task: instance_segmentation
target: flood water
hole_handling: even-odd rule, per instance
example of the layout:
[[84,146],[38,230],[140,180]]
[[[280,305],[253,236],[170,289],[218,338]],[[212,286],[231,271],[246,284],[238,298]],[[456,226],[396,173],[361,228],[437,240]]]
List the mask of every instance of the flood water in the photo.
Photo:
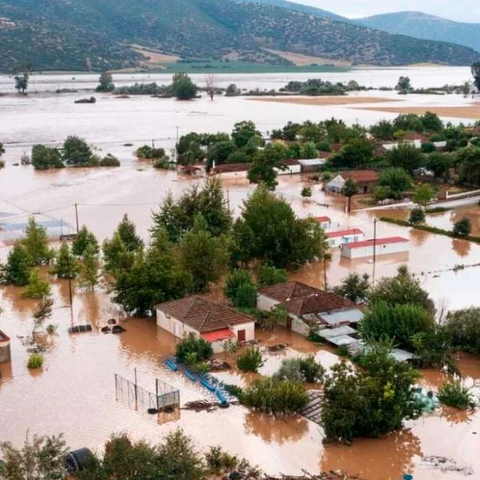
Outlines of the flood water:
[[[160,424],[116,401],[114,374],[132,379],[136,367],[140,386],[153,392],[156,377],[180,390],[181,403],[208,397],[204,390],[163,366],[163,360],[174,351],[175,339],[168,333],[156,327],[154,319],[124,319],[125,333],[119,336],[102,334],[98,329],[110,318],[124,318],[122,313],[101,289],[94,293],[75,291],[72,310],[69,306],[68,285],[64,282],[54,283],[54,312],[50,322],[58,326],[57,333],[50,338],[43,371],[32,373],[26,368],[27,354],[21,337],[31,333],[35,303],[21,298],[21,289],[11,287],[0,289],[0,328],[12,337],[12,364],[0,365],[0,439],[21,443],[27,430],[40,434],[64,433],[69,446],[99,448],[113,431],[128,431],[133,437],[156,441],[171,430],[180,427],[193,438],[200,449],[217,444],[247,458],[269,472],[299,474],[303,468],[312,472],[342,468],[371,480],[398,479],[407,471],[424,480],[462,478],[462,474],[438,471],[421,463],[422,455],[443,455],[475,470],[473,478],[480,475],[479,443],[480,415],[459,415],[446,409],[408,424],[403,430],[380,440],[358,440],[351,446],[322,446],[323,429],[303,418],[277,419],[253,413],[240,406],[208,413],[181,410],[179,417],[162,418]],[[37,213],[39,218],[62,220],[64,232],[75,227],[74,204],[78,204],[80,224],[85,224],[102,240],[110,235],[125,212],[131,217],[143,237],[147,239],[152,213],[170,189],[176,195],[202,179],[183,177],[173,172],[160,172],[132,157],[134,149],[154,139],[157,144],[171,149],[177,136],[192,131],[225,131],[237,121],[251,118],[264,133],[289,121],[320,120],[334,116],[367,125],[389,115],[342,106],[321,107],[254,102],[241,98],[180,102],[147,98],[118,99],[98,94],[96,105],[74,105],[79,94],[54,95],[45,93],[24,98],[0,96],[0,141],[6,145],[6,168],[0,171],[0,212],[12,214],[11,221],[26,222],[30,214]],[[480,245],[378,222],[378,237],[400,235],[411,240],[408,254],[380,257],[374,267],[370,259],[348,261],[335,252],[327,265],[327,284],[336,285],[351,270],[378,277],[394,274],[398,266],[406,262],[435,300],[453,309],[480,304],[478,288],[479,267],[472,266],[480,263]],[[59,143],[69,134],[81,135],[104,151],[117,155],[123,164],[119,169],[87,169],[35,172],[33,168],[12,166],[34,143]],[[281,177],[278,192],[288,200],[298,215],[329,215],[337,228],[360,227],[370,239],[376,218],[383,215],[408,215],[404,212],[356,212],[347,216],[343,198],[325,195],[308,176]],[[276,332],[257,332],[262,344],[288,343],[287,352],[268,355],[259,375],[274,374],[283,359],[312,353],[328,368],[339,360],[329,349],[320,349],[301,337],[280,330]],[[428,69],[409,72],[419,86],[460,82],[468,77],[467,69],[442,69],[443,76]],[[395,70],[367,71],[327,75],[389,85],[400,76]],[[221,82],[265,88],[285,83],[284,75],[222,77]],[[446,228],[464,213],[472,219],[475,234],[480,230],[478,206],[431,216],[428,222]],[[223,182],[233,211],[238,216],[242,202],[252,190],[246,181]],[[323,264],[311,264],[291,277],[321,288],[324,281]],[[472,387],[480,380],[480,361],[464,355],[458,363]],[[72,83],[64,76],[43,76],[34,83],[37,90],[53,90]],[[244,386],[254,377],[234,372],[217,374],[226,381]],[[439,372],[425,371],[422,383],[436,389],[445,381]],[[406,102],[467,103],[459,97],[414,98]],[[0,231],[0,259],[4,261],[11,245],[9,234]],[[93,324],[94,332],[72,335],[66,333],[69,325]],[[299,193],[305,184],[314,187],[311,201],[303,202]],[[94,77],[80,76],[79,89],[94,81]],[[2,76],[0,86],[2,92],[10,87]],[[387,92],[386,98],[398,100]]]

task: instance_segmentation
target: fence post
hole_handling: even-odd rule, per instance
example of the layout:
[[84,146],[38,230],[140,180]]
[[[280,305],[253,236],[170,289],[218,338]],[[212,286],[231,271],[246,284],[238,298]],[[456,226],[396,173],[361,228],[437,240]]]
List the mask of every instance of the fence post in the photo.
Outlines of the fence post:
[[135,367],[134,372],[135,379],[134,386],[135,404],[135,410],[138,410],[138,400],[137,383],[137,370]]
[[158,412],[160,410],[159,399],[159,381],[160,380],[156,379],[156,400],[157,408]]

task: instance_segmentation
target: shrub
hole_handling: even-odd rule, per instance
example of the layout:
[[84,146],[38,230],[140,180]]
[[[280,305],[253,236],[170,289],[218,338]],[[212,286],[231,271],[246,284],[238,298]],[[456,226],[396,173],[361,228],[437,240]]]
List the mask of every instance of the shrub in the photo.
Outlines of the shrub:
[[472,394],[469,389],[464,386],[460,381],[450,381],[441,387],[438,393],[438,398],[440,402],[446,405],[462,410],[472,409],[476,407],[476,403]]
[[156,169],[162,169],[167,170],[172,168],[172,164],[170,164],[169,158],[166,156],[165,156],[161,158],[154,161],[153,167]]
[[253,281],[248,271],[244,270],[237,269],[228,275],[226,279],[226,284],[224,292],[225,296],[231,301],[234,302],[237,296],[238,289],[243,285],[247,284],[253,286]]
[[293,382],[303,382],[302,374],[300,368],[300,359],[284,359],[279,370],[275,373],[274,377],[283,380],[287,380]]
[[370,287],[369,278],[370,278],[368,274],[361,275],[357,273],[352,273],[343,279],[341,284],[333,289],[335,293],[348,299],[356,303],[366,303],[368,298]]
[[288,277],[286,269],[281,269],[265,265],[259,267],[257,274],[257,279],[259,287],[263,287],[273,285],[273,284],[286,282]]
[[235,297],[233,303],[235,307],[251,309],[256,308],[257,302],[257,294],[255,286],[251,284],[246,283],[239,286]]
[[301,196],[304,198],[310,198],[312,195],[312,189],[309,187],[303,187],[301,192]]
[[192,359],[191,354],[196,354],[195,358],[196,362],[202,362],[211,358],[213,354],[213,349],[210,343],[201,338],[197,339],[193,333],[190,333],[182,339],[176,346],[176,357],[180,363],[188,363],[188,359],[190,354],[190,360]]
[[246,388],[243,395],[243,403],[248,406],[273,414],[293,415],[300,409],[306,406],[310,399],[308,393],[302,383],[279,379],[272,377],[267,377],[254,380],[249,387]]
[[471,231],[471,221],[467,218],[465,217],[458,221],[454,224],[453,233],[455,236],[462,237],[467,237],[470,235]]
[[400,428],[405,420],[418,418],[422,411],[422,405],[415,397],[412,387],[420,374],[406,363],[398,362],[390,356],[390,352],[387,348],[376,346],[368,353],[362,357],[361,370],[355,370],[349,365],[343,362],[332,367],[332,373],[326,377],[324,384],[324,399],[322,407],[322,421],[327,441],[351,442],[355,437],[378,437]]
[[237,362],[237,366],[240,370],[245,371],[257,372],[260,367],[264,364],[261,351],[257,348],[248,348],[243,354],[238,357]]
[[412,338],[416,334],[432,330],[434,326],[434,320],[432,315],[421,306],[408,304],[389,304],[383,301],[374,304],[370,310],[364,317],[360,327],[362,335],[365,339],[378,341],[386,339],[391,339],[402,348],[413,349]]
[[308,357],[300,359],[300,369],[302,376],[303,380],[308,383],[317,383],[322,382],[323,378],[325,374],[325,369],[320,363],[316,361],[313,355],[309,355]]
[[120,162],[117,157],[116,157],[109,153],[104,158],[100,160],[99,165],[99,166],[104,167],[117,167],[121,165]]
[[230,384],[223,384],[223,387],[225,391],[239,399],[241,401],[243,397],[243,388],[240,387],[236,385]]
[[41,299],[50,295],[52,290],[48,281],[40,277],[38,270],[35,269],[30,272],[29,278],[29,282],[25,290],[22,295],[23,297],[28,298],[37,299]]
[[453,347],[462,350],[466,351],[476,356],[480,357],[480,308],[471,308],[448,313],[446,321],[446,328],[449,334]]
[[425,212],[423,208],[417,207],[419,208],[415,208],[411,211],[409,219],[409,223],[413,225],[417,225],[425,222],[426,218]]
[[44,358],[43,355],[37,353],[33,353],[29,356],[27,366],[30,369],[37,369],[42,367],[44,362]]
[[154,148],[147,145],[144,145],[136,150],[135,154],[138,158],[143,159],[154,160],[163,158],[166,154],[165,155],[165,150],[162,148]]

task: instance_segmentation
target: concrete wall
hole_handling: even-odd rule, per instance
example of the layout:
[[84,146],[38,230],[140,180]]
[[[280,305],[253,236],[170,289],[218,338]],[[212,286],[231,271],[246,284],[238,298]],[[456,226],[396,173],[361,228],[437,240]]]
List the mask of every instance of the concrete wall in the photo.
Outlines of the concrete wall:
[[238,339],[238,331],[243,330],[245,330],[245,339],[246,341],[250,341],[255,339],[255,324],[253,321],[248,323],[244,324],[237,325],[230,327],[237,337]]
[[221,180],[224,179],[243,179],[247,178],[248,171],[239,171],[237,172],[226,172],[214,174],[213,176]]
[[303,336],[308,337],[310,330],[307,324],[299,317],[295,315],[291,314],[289,314],[289,315],[292,320],[292,331],[293,331]]
[[[398,253],[408,252],[409,248],[408,242],[401,242],[397,243],[382,245],[376,245],[376,255],[384,255]],[[369,257],[373,256],[373,246],[366,246],[366,247],[350,249],[348,245],[344,245],[341,252],[341,256],[354,259],[359,258]]]
[[346,245],[346,244],[355,242],[362,241],[365,239],[365,234],[361,233],[363,234],[358,233],[360,234],[350,235],[346,235],[342,237],[336,237],[328,238],[328,240],[330,247],[337,247],[341,245]]
[[157,309],[156,313],[157,315],[157,325],[162,328],[168,331],[178,338],[182,338],[189,333],[193,333],[197,337],[199,337],[199,332],[172,317],[168,316],[162,311]]
[[301,165],[290,165],[289,167],[288,165],[286,170],[283,170],[275,169],[278,175],[298,174],[302,173],[301,172]]
[[257,307],[258,309],[268,311],[280,303],[280,302],[260,294],[257,299]]

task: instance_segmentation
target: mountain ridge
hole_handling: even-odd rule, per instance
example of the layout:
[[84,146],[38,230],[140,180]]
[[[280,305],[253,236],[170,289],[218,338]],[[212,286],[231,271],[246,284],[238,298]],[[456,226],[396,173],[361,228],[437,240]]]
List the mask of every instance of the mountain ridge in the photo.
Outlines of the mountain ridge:
[[73,70],[94,71],[139,66],[143,56],[132,48],[133,44],[189,59],[236,59],[261,63],[288,64],[287,60],[268,51],[273,50],[332,60],[345,60],[355,65],[364,64],[383,66],[396,66],[426,62],[450,65],[469,65],[478,59],[479,55],[471,49],[447,43],[419,40],[403,35],[391,35],[378,30],[273,5],[224,0],[137,0],[134,4],[129,0],[0,0],[0,38],[3,54],[0,58],[0,71],[10,71],[13,65],[32,61],[38,70]]

